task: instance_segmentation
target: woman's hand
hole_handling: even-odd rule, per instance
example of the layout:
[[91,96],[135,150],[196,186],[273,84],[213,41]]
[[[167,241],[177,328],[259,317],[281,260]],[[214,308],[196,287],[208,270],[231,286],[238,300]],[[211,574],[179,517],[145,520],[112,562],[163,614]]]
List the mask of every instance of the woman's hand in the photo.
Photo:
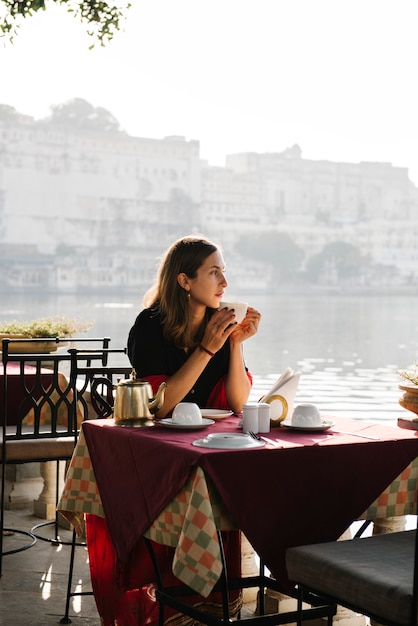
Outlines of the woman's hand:
[[238,325],[235,320],[235,315],[234,310],[222,309],[214,313],[206,328],[202,343],[205,347],[213,352],[217,352],[224,344],[227,338],[230,337],[232,342],[241,343],[257,333],[258,327],[261,318],[261,314],[255,309],[249,306],[246,316],[242,322]]
[[231,334],[237,326],[235,319],[235,314],[233,310],[224,308],[215,312],[208,323],[202,340],[202,345],[206,348],[215,353],[222,348],[226,340]]
[[257,310],[251,307],[248,307],[246,316],[240,324],[235,326],[232,330],[231,334],[230,341],[240,343],[253,336],[257,333],[259,324],[260,323],[261,315]]

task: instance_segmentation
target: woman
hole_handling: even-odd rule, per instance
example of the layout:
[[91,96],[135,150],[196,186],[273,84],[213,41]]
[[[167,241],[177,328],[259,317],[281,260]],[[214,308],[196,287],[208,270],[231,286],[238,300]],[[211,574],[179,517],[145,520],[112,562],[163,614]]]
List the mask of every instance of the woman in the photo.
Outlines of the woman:
[[256,334],[261,316],[259,312],[249,306],[243,323],[236,323],[234,310],[219,309],[227,284],[223,257],[218,247],[203,236],[188,236],[177,241],[170,247],[162,261],[157,277],[156,285],[144,297],[145,308],[138,316],[128,338],[128,355],[138,377],[150,381],[154,393],[162,381],[168,382],[164,402],[156,417],[166,417],[180,401],[194,402],[201,407],[228,409],[239,414],[250,393],[252,379],[245,366],[242,354],[242,342]]
[[[137,376],[150,382],[155,393],[161,382],[166,380],[165,400],[156,417],[166,417],[180,401],[194,402],[201,407],[224,408],[239,413],[248,398],[251,386],[251,378],[245,367],[242,354],[242,343],[257,332],[260,316],[256,310],[249,308],[242,324],[237,324],[233,310],[219,309],[227,284],[222,254],[214,244],[202,236],[189,236],[176,241],[167,252],[159,269],[156,285],[149,291],[144,300],[146,307],[138,316],[129,334],[128,354]],[[119,563],[108,533],[105,520],[88,515],[89,553],[96,599],[103,626],[153,626],[158,624],[158,610],[153,592],[154,573],[143,541],[139,541],[127,564]],[[222,532],[224,550],[229,574],[233,577],[240,576],[240,536],[238,531]],[[174,548],[154,543],[154,549],[165,584],[175,585],[179,582],[171,572]],[[219,592],[214,592],[205,600],[199,595],[190,600],[195,606],[210,607],[210,612],[221,614],[222,598]],[[174,626],[184,626],[193,620],[167,608],[165,623]],[[239,612],[242,600],[240,590],[230,592],[229,600],[231,617]],[[119,571],[121,584],[115,585],[114,571]]]

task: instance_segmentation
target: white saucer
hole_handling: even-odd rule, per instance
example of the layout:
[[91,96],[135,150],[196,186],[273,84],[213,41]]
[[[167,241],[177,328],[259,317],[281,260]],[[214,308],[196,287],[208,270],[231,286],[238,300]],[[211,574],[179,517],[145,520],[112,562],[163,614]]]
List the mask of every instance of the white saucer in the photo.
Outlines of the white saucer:
[[208,418],[216,420],[223,419],[225,418],[233,415],[233,412],[228,410],[215,409],[209,408],[203,408],[201,409],[202,417]]
[[327,420],[322,420],[322,424],[317,426],[300,426],[294,425],[290,422],[285,421],[281,422],[281,427],[285,427],[293,430],[307,432],[319,432],[327,430],[335,425],[335,422]]
[[246,449],[263,447],[266,442],[253,439],[249,434],[233,433],[228,433],[214,433],[203,439],[199,439],[192,442],[195,446],[204,448],[225,449]]
[[210,419],[202,418],[202,423],[196,424],[183,424],[173,421],[172,418],[166,418],[155,422],[157,426],[158,424],[167,428],[185,430],[197,430],[205,428],[215,423],[214,420]]

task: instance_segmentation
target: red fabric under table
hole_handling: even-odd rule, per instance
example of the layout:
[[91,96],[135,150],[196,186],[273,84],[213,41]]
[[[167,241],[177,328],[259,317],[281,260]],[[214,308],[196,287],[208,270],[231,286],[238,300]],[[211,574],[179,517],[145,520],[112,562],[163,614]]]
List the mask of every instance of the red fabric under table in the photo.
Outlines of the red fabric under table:
[[[141,537],[129,555],[128,563],[121,563],[117,557],[107,526],[105,519],[92,515],[86,515],[86,531],[92,586],[98,610],[103,626],[141,626],[146,624],[152,626],[158,626],[159,612],[154,593],[155,585],[155,572],[147,548]],[[223,538],[226,560],[229,574],[234,577],[240,577],[240,563],[241,553],[239,532],[225,532]],[[153,543],[153,548],[158,560],[164,585],[178,585],[180,581],[171,573],[174,549]],[[209,603],[222,607],[222,600],[220,592],[214,592],[204,599],[196,593],[190,601],[197,606]],[[185,616],[181,616],[173,609],[165,607],[165,622],[169,621],[178,624],[188,620]],[[240,591],[230,592],[231,605],[238,601]]]

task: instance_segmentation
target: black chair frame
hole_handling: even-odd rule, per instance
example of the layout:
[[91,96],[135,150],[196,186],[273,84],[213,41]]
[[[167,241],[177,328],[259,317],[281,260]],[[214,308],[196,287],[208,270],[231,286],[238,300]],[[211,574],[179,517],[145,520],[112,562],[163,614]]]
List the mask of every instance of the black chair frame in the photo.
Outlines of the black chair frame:
[[[311,585],[308,586],[299,582],[296,587],[296,591],[298,602],[297,626],[302,626],[304,621],[304,613],[302,606],[304,602],[310,602],[313,597],[316,602],[322,602],[337,607],[342,606],[352,611],[367,617],[373,622],[387,626],[400,626],[400,622],[392,620],[385,616],[369,610],[354,601],[351,602],[336,596],[327,595],[324,591]],[[409,626],[415,626],[418,622],[418,529],[414,530],[414,566],[412,582],[412,593],[410,601],[411,608]],[[352,538],[341,542],[345,544],[362,541],[362,535],[366,529],[371,524],[371,520],[366,520]],[[372,541],[377,538],[384,541],[391,533],[384,535],[377,535],[368,539]],[[401,531],[394,534],[399,535],[406,531]],[[332,616],[329,625],[332,626]],[[399,567],[402,568],[402,562]]]
[[[96,361],[100,362],[104,368],[108,362],[109,353],[120,351],[109,349],[111,338],[105,337],[103,338],[88,338],[64,340],[67,341],[84,343],[99,342],[103,345],[99,348],[93,349],[77,349],[71,348],[67,352],[72,355],[75,349],[85,363],[84,368],[93,367],[92,363]],[[53,545],[73,545],[73,539],[67,540],[60,536],[59,525],[59,517],[57,512],[53,521],[39,522],[31,528],[31,534],[39,540],[51,543]],[[78,401],[82,404],[85,416],[87,415],[88,407],[83,395],[87,387],[83,387],[83,389],[77,391],[77,397],[75,401],[75,408]],[[52,537],[46,537],[39,533],[39,530],[49,526],[53,526],[54,532]],[[57,467],[56,494],[55,501],[58,502],[60,496],[59,487],[59,465],[60,461],[57,461]],[[71,372],[76,364],[75,363],[71,355],[70,360],[71,366]],[[73,373],[74,385],[77,385],[77,380],[76,373]],[[85,546],[85,542],[79,541],[77,546]],[[68,466],[68,459],[66,463]]]
[[[268,589],[280,592],[285,592],[277,580],[265,574],[264,561],[260,558],[259,575],[234,578],[228,577],[227,567],[221,531],[217,531],[219,544],[221,549],[222,573],[219,582],[214,586],[214,591],[220,591],[222,595],[222,617],[209,613],[191,605],[184,600],[187,596],[197,596],[196,591],[183,584],[172,586],[164,587],[157,557],[149,539],[144,537],[154,568],[157,582],[156,597],[159,604],[159,626],[164,626],[164,607],[168,606],[203,624],[210,626],[221,626],[231,623],[229,604],[229,591],[247,588],[258,588],[259,608],[259,615],[243,619],[237,619],[241,623],[250,623],[255,626],[271,626],[277,624],[285,624],[297,622],[299,610],[283,613],[265,614],[264,591]],[[328,617],[328,623],[332,624],[332,618],[336,611],[336,606],[323,602],[322,598],[310,594],[308,598],[312,608],[304,609],[305,618],[310,620],[324,617]],[[292,597],[298,598],[296,591]]]
[[[59,461],[68,462],[71,457],[69,453],[60,458],[51,459],[44,453],[36,457],[7,460],[7,448],[8,442],[21,439],[23,434],[25,440],[41,440],[53,437],[73,437],[72,450],[78,438],[75,384],[76,380],[72,372],[72,361],[68,351],[45,353],[36,352],[37,345],[51,344],[51,346],[62,343],[66,345],[70,342],[82,344],[100,341],[100,348],[91,353],[91,359],[86,361],[86,365],[90,365],[94,359],[99,359],[103,365],[107,364],[110,338],[60,338],[14,339],[6,338],[2,340],[2,361],[4,372],[2,389],[3,393],[2,448],[2,466],[0,538],[0,577],[2,572],[2,557],[20,552],[34,546],[38,538],[56,545],[72,543],[61,538],[59,534],[58,515],[54,520],[43,522],[32,527],[30,531],[4,527],[5,503],[6,465],[55,460],[57,464],[56,503],[59,496]],[[18,423],[28,409],[33,409],[35,425],[32,433],[23,432],[21,423],[15,433],[10,433],[8,426],[8,378],[6,374],[7,363],[17,363],[22,377],[25,365],[34,365],[36,370],[35,379],[30,386],[24,381],[21,387],[24,397],[19,407],[20,417],[13,416]],[[41,399],[50,406],[52,416],[54,412],[54,404],[51,397],[52,392],[59,394],[60,402],[67,407],[69,415],[67,429],[54,424],[51,432],[42,432],[39,422],[39,410],[36,403]],[[15,549],[4,550],[4,539],[9,533],[23,535],[29,537],[29,541]],[[62,392],[56,384],[59,366],[63,363],[68,363],[70,370],[70,377],[67,388]],[[44,388],[41,371],[46,366],[51,372],[53,384],[50,390]],[[52,538],[43,536],[37,532],[41,527],[54,525],[54,534]],[[15,352],[17,345],[22,344],[32,344],[34,352]],[[69,395],[73,391],[73,400]]]
[[[10,344],[29,342],[35,347],[37,343],[59,343],[62,339],[32,339],[12,340],[7,338],[2,340],[3,386],[3,405],[1,462],[2,466],[0,538],[0,576],[2,572],[2,557],[25,550],[35,545],[37,537],[32,531],[28,532],[18,529],[10,529],[5,526],[5,501],[6,469],[7,465],[34,462],[68,460],[71,456],[70,452],[74,447],[77,439],[76,418],[74,395],[71,397],[73,381],[71,375],[65,390],[61,390],[57,384],[59,365],[64,362],[71,363],[68,353],[29,353],[9,352]],[[12,427],[8,411],[9,406],[7,365],[12,362],[17,363],[19,370],[19,388],[23,394],[12,420],[17,424]],[[3,540],[5,535],[3,531],[27,535],[31,539],[28,543],[15,549],[3,550]],[[56,414],[51,396],[53,392],[59,394],[59,403],[67,408],[68,414],[66,425],[58,425]],[[45,441],[62,437],[67,446],[62,445],[62,453],[56,450],[53,457],[49,456]],[[51,409],[51,428],[42,428],[40,417],[41,403],[48,404]],[[50,367],[52,384],[47,390],[44,386],[42,378],[46,363]],[[23,425],[23,417],[33,409],[33,425],[27,428]],[[34,366],[30,386],[25,377],[25,365]],[[18,448],[20,443],[30,447],[30,452]],[[39,441],[40,451],[38,456],[35,447]]]

